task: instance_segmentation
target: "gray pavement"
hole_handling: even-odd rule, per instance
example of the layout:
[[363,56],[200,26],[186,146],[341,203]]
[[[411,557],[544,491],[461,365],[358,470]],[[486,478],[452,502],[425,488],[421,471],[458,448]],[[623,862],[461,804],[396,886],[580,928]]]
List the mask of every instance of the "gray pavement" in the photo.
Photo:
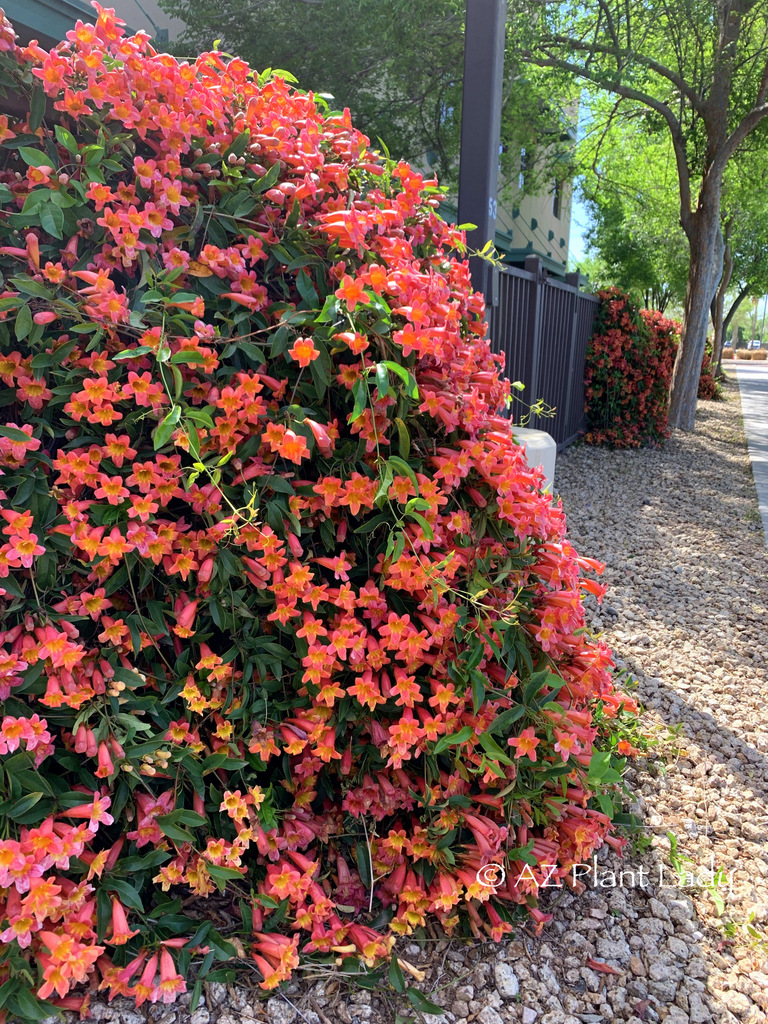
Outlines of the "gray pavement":
[[735,361],[724,363],[724,370],[737,378],[740,391],[744,424],[765,537],[768,545],[768,362]]

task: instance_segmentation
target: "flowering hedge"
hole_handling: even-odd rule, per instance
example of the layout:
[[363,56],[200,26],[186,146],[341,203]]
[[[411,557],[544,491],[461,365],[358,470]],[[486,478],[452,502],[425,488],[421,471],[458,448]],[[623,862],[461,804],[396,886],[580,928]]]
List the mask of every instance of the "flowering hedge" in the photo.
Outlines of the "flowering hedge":
[[[654,310],[639,309],[630,296],[615,287],[598,293],[601,301],[587,353],[585,376],[587,428],[586,442],[622,448],[660,442],[669,436],[668,425],[669,391],[682,325]],[[721,393],[711,365],[711,345],[703,357],[698,392],[699,399],[719,398]]]
[[[642,310],[641,314],[646,324],[650,328],[652,345],[666,352],[671,344],[676,355],[683,326],[679,321],[665,317],[657,311]],[[707,341],[703,359],[698,388],[698,398],[708,400],[716,399],[721,397],[721,389],[714,375],[714,368],[711,361],[712,353],[711,343]]]
[[[1,778],[5,832],[0,848],[0,976],[3,1011],[29,1018],[46,1011],[36,1000],[83,1008],[92,989],[168,1003],[184,989],[193,960],[198,980],[227,977],[214,961],[252,956],[268,989],[289,976],[303,954],[327,962],[356,957],[371,968],[432,915],[448,930],[500,939],[518,913],[547,921],[535,900],[541,878],[563,879],[607,839],[623,755],[633,751],[620,723],[631,702],[613,687],[611,651],[585,633],[581,590],[601,591],[581,574],[601,567],[577,556],[565,537],[565,520],[498,413],[509,391],[485,339],[481,296],[472,293],[459,232],[438,219],[436,189],[406,165],[382,161],[344,114],[329,114],[321,101],[213,52],[189,64],[155,52],[145,34],[127,38],[112,12],[99,9],[95,26],[79,24],[53,51],[18,47],[8,21],[0,22],[0,69],[21,115],[1,117],[0,322],[0,615]],[[241,923],[226,939],[216,932],[207,899]],[[404,978],[393,960],[389,980],[402,991]]]
[[641,311],[628,295],[615,288],[598,293],[601,301],[596,318],[594,332],[588,347],[585,374],[587,429],[587,443],[606,444],[616,447],[635,447],[649,443],[657,443],[667,437],[669,389],[677,345],[674,323],[655,311]]
[[707,340],[698,389],[698,398],[706,400],[714,400],[722,398],[722,389],[715,375],[716,368],[712,362],[713,349],[711,343]]

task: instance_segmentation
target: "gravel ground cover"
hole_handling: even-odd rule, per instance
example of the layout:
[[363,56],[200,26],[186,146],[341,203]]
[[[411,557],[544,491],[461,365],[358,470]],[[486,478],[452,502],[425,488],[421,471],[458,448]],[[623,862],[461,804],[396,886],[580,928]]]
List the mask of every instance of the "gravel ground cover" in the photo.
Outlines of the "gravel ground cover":
[[653,740],[648,756],[638,759],[628,776],[637,797],[629,808],[643,820],[623,858],[599,856],[581,894],[553,888],[542,901],[554,907],[555,919],[539,939],[523,931],[505,945],[449,943],[436,934],[422,944],[406,944],[400,953],[420,979],[413,983],[444,1011],[440,1015],[415,1013],[406,1000],[348,987],[340,977],[305,978],[263,1002],[254,972],[253,988],[210,985],[204,1003],[190,1016],[187,997],[175,1006],[152,1005],[145,1015],[119,1000],[91,1008],[95,1019],[119,1024],[203,1024],[269,1021],[273,1024],[396,1024],[396,1014],[427,1024],[599,1024],[615,1021],[667,1021],[671,1024],[757,1024],[768,1018],[768,561],[743,432],[737,385],[728,383],[725,402],[701,403],[694,434],[677,434],[661,449],[618,452],[575,446],[558,458],[556,486],[568,515],[570,537],[580,552],[605,560],[608,592],[602,606],[590,605],[591,627],[605,634],[621,663],[636,677],[646,730]]

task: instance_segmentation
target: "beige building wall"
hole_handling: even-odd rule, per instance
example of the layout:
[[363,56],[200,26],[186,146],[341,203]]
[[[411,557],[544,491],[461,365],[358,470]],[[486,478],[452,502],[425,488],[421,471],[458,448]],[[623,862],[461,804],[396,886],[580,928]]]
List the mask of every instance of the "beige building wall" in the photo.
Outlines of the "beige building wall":
[[144,30],[153,36],[157,41],[162,42],[158,37],[158,29],[168,32],[168,38],[172,41],[180,35],[184,27],[184,22],[179,19],[173,18],[163,11],[156,0],[108,0],[104,0],[104,6],[114,7],[117,15],[125,21],[129,28],[135,31]]
[[524,258],[525,254],[538,255],[545,261],[550,261],[558,266],[549,269],[565,269],[568,257],[572,195],[570,182],[561,183],[556,190],[554,180],[552,190],[547,194],[526,195],[499,205],[497,220],[497,249],[500,245],[517,259]]

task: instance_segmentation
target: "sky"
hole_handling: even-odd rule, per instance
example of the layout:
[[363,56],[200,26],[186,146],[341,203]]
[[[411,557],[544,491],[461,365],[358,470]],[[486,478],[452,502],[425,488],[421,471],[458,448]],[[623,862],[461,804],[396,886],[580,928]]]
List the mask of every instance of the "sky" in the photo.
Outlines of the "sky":
[[577,265],[586,255],[586,238],[589,222],[589,215],[586,205],[576,194],[572,200],[569,245],[569,264]]

